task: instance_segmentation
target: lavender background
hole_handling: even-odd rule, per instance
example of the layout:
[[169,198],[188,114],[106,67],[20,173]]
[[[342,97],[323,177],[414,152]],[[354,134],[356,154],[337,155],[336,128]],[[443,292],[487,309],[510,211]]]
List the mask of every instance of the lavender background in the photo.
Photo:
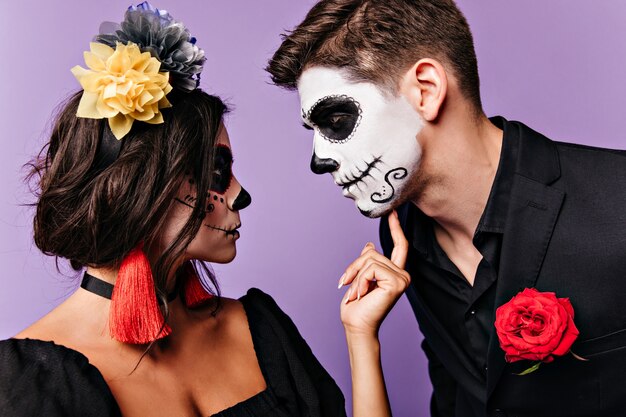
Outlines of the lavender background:
[[[351,201],[343,198],[328,176],[314,176],[308,168],[312,143],[309,133],[300,127],[297,95],[272,87],[262,68],[279,43],[278,34],[300,22],[314,1],[282,0],[246,1],[241,0],[162,0],[154,3],[187,24],[209,56],[201,87],[228,99],[236,109],[227,122],[234,150],[236,175],[253,196],[253,205],[242,213],[243,225],[238,257],[232,264],[215,266],[226,296],[237,297],[254,285],[270,293],[293,319],[319,359],[342,387],[350,408],[350,383],[348,359],[337,308],[343,292],[335,289],[339,276],[368,240],[377,241],[377,222],[361,217]],[[484,107],[488,115],[499,114],[522,121],[554,139],[622,149],[626,147],[623,125],[626,115],[626,3],[615,1],[556,0],[484,1],[463,0],[458,2],[473,30],[479,62]],[[85,65],[81,56],[102,20],[120,21],[129,0],[78,0],[21,2],[0,0],[0,37],[3,47],[0,69],[0,179],[0,339],[12,336],[60,303],[76,286],[70,274],[57,274],[53,261],[42,256],[31,241],[31,210],[22,204],[34,201],[22,182],[23,166],[42,146],[53,107],[79,86],[68,69],[77,64]],[[422,338],[405,297],[387,318],[381,333],[384,367],[395,416],[426,415],[431,390],[424,357],[418,345]]]

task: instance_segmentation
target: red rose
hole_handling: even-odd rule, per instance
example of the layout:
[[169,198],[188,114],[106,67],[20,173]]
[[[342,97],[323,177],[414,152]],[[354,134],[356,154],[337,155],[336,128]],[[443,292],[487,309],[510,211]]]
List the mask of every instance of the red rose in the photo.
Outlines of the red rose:
[[495,325],[501,348],[505,351],[505,359],[508,363],[526,359],[535,361],[552,362],[555,356],[560,356],[566,354],[580,333],[573,322],[574,310],[568,298],[557,298],[554,292],[540,292],[533,288],[526,288],[515,296],[508,302],[497,309]]

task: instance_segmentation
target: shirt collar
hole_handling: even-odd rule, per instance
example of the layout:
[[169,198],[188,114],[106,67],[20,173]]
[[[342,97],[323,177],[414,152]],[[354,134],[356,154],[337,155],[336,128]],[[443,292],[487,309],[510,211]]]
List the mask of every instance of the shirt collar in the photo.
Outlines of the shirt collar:
[[494,125],[503,130],[503,134],[502,145],[498,167],[485,209],[478,224],[476,232],[486,232],[503,233],[506,221],[510,196],[510,192],[513,183],[517,158],[519,143],[519,130],[508,126],[508,122],[504,118],[497,116],[489,119]]

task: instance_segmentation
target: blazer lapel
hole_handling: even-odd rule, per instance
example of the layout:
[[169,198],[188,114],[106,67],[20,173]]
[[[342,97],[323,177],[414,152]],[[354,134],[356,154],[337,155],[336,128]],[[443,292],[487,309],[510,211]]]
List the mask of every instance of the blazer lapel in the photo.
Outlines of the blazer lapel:
[[[555,144],[545,137],[518,122],[508,122],[511,129],[517,126],[519,134],[519,152],[502,244],[495,303],[495,309],[507,302],[522,289],[535,286],[565,195],[564,191],[548,186],[560,177],[560,167]],[[504,353],[500,347],[494,326],[492,330],[488,351],[487,388],[487,399],[492,394],[505,366]]]

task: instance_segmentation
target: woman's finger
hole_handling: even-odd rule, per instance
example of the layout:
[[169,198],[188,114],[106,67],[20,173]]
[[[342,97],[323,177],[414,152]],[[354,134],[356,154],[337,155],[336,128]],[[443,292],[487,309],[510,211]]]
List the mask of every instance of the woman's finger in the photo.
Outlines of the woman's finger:
[[354,278],[352,283],[349,288],[344,299],[345,304],[346,303],[357,300],[366,295],[369,291],[371,284],[376,284],[374,268],[375,261],[371,261],[364,266]]
[[360,255],[364,255],[365,254],[371,250],[374,250],[375,252],[375,246],[372,242],[368,242],[364,247],[360,254]]
[[388,266],[392,269],[402,272],[403,270],[395,265],[387,258],[382,254],[376,251],[372,243],[368,243],[363,250],[360,256],[347,267],[339,282],[339,289],[343,286],[351,284],[353,280],[369,259],[373,259]]
[[362,256],[370,251],[375,251],[375,246],[372,242],[368,242],[364,247],[361,252],[359,258],[351,263],[348,267],[344,273],[340,278],[338,286],[338,289],[345,285],[348,285],[353,279],[355,274],[352,274],[353,268],[357,267],[358,261]]
[[399,272],[391,268],[389,265],[378,262],[374,260],[370,260],[358,273],[348,291],[344,300],[345,303],[359,299],[369,293],[374,288],[379,287],[390,290],[395,293],[401,293],[406,289],[410,282],[410,277],[405,271]]
[[396,210],[393,210],[391,214],[388,217],[388,222],[394,247],[390,258],[394,265],[403,270],[404,270],[406,263],[408,248],[408,243],[402,230]]

